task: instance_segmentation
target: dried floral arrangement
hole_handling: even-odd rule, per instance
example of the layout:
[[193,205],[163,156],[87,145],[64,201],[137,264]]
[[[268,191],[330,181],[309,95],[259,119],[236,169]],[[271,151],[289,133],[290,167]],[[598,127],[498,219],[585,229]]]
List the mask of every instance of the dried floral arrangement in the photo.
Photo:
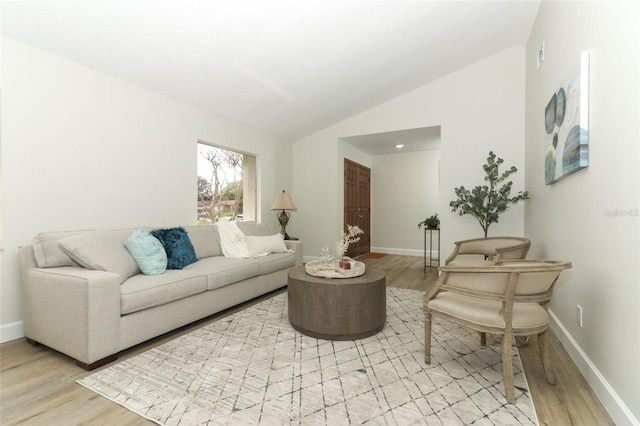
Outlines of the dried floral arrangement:
[[350,244],[358,242],[360,239],[359,235],[364,234],[364,231],[356,225],[347,225],[347,232],[341,231],[341,240],[336,243],[336,257],[343,257],[347,251]]

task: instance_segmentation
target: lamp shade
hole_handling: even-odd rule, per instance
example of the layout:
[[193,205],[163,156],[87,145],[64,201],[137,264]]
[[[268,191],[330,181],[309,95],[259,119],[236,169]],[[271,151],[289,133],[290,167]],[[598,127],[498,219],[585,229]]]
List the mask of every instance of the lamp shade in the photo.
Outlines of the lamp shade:
[[271,210],[297,210],[297,208],[291,199],[291,195],[283,190],[281,193],[278,193],[274,202],[271,207]]

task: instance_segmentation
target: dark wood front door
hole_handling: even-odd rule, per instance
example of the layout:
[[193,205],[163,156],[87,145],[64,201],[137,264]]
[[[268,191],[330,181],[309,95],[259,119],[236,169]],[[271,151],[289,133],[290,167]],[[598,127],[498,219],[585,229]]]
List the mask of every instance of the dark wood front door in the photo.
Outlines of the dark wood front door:
[[347,225],[356,225],[361,228],[364,232],[357,244],[351,244],[346,255],[353,258],[370,251],[370,169],[345,158],[344,163],[344,218],[343,229],[347,233]]

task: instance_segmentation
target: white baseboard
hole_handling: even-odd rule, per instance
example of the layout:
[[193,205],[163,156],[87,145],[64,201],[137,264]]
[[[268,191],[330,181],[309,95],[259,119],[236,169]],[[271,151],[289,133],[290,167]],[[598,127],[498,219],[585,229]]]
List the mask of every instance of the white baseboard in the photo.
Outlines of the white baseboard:
[[[423,249],[414,250],[416,249],[400,249],[396,248],[376,247],[371,247],[371,252],[393,254],[393,255],[412,256],[423,257],[424,253]],[[433,256],[437,258],[439,254],[437,251],[433,251]]]
[[552,311],[550,311],[551,320],[550,323],[551,328],[559,339],[571,358],[578,368],[609,415],[617,426],[630,425],[639,426],[640,423],[605,378],[562,324]]
[[[400,249],[379,247],[371,247],[370,250],[371,252],[407,256],[412,256],[423,257],[424,253],[423,250]],[[321,256],[303,256],[303,262],[307,263],[307,262],[321,259]],[[434,251],[432,256],[437,257],[438,256],[438,252]]]
[[4,343],[9,341],[18,339],[24,337],[23,326],[22,321],[16,322],[0,326],[0,343]]

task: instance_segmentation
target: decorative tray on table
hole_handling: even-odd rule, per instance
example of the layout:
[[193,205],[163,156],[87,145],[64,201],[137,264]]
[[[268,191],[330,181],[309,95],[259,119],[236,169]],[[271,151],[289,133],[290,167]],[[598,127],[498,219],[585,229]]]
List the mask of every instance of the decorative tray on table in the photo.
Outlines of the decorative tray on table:
[[326,260],[326,259],[311,261],[305,264],[305,270],[307,274],[318,277],[329,278],[352,278],[365,274],[365,264],[347,257],[340,258],[342,259],[335,258]]

